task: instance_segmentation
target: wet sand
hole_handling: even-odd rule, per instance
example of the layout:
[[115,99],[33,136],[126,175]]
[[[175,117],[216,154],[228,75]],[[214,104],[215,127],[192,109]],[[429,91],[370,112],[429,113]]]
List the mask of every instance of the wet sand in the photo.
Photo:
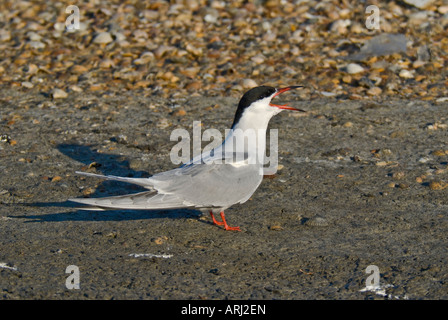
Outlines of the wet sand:
[[[138,192],[139,188],[123,183],[102,181],[76,175],[74,171],[83,170],[104,174],[143,177],[176,167],[170,161],[169,152],[177,142],[170,141],[170,133],[175,128],[191,129],[194,121],[202,121],[203,129],[215,128],[223,131],[230,126],[238,99],[231,97],[189,97],[166,100],[141,89],[130,93],[105,95],[101,93],[75,94],[68,99],[53,99],[38,92],[4,88],[2,92],[2,134],[7,135],[0,144],[0,248],[0,283],[2,299],[358,299],[446,299],[447,251],[447,166],[448,160],[446,102],[401,100],[352,101],[335,98],[319,98],[303,101],[295,93],[282,100],[307,110],[306,114],[281,113],[271,121],[270,128],[279,130],[279,170],[276,175],[265,178],[261,186],[247,203],[232,207],[225,212],[229,224],[241,226],[242,232],[227,232],[211,223],[210,217],[191,210],[161,211],[121,211],[89,212],[76,209],[76,204],[67,202],[70,197],[96,197]],[[364,291],[367,277],[366,268],[371,265],[378,266],[380,287],[377,291]],[[71,265],[79,267],[80,289],[66,289],[66,268]],[[183,105],[185,113],[175,113],[176,105]]]

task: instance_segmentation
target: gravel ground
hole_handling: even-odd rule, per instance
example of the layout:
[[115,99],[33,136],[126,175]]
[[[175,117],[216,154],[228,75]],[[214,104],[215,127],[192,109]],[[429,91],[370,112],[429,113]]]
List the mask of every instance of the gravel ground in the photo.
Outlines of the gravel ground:
[[[72,33],[65,31],[65,4],[58,1],[34,2],[1,2],[0,7],[0,136],[0,299],[447,299],[447,251],[448,133],[446,77],[447,73],[447,2],[432,1],[423,9],[401,2],[377,3],[383,19],[380,30],[365,30],[365,7],[349,1],[245,2],[153,2],[142,5],[129,1],[86,1],[81,5],[81,29]],[[263,83],[275,86],[306,85],[306,89],[282,95],[282,101],[309,111],[304,114],[283,112],[271,121],[270,128],[279,130],[279,172],[267,178],[249,201],[225,211],[229,224],[241,226],[243,232],[226,232],[198,212],[182,210],[161,212],[127,211],[86,212],[65,200],[72,197],[96,197],[137,192],[141,189],[118,182],[105,182],[76,175],[77,170],[142,178],[174,167],[168,154],[177,141],[169,141],[174,128],[192,129],[193,121],[202,121],[203,128],[224,130],[230,126],[238,100],[246,89]],[[391,34],[406,36],[406,52],[369,52],[368,44]],[[79,267],[80,289],[66,289],[67,266]],[[366,291],[367,266],[378,266],[380,287]]]

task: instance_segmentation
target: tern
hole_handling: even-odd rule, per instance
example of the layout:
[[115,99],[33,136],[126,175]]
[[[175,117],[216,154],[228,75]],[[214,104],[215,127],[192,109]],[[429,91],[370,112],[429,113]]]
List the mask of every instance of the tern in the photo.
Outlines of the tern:
[[[277,89],[270,86],[259,86],[251,89],[245,93],[239,102],[231,129],[222,144],[210,151],[206,152],[175,169],[155,174],[147,178],[139,178],[123,177],[80,172],[75,173],[87,176],[130,183],[144,187],[149,190],[143,192],[118,196],[98,198],[73,198],[68,200],[89,206],[81,209],[86,210],[100,210],[123,209],[157,210],[186,208],[199,210],[204,213],[209,213],[215,225],[223,226],[225,230],[241,231],[239,227],[232,227],[227,224],[224,211],[233,205],[244,203],[252,196],[263,180],[263,162],[257,160],[259,154],[264,155],[266,146],[266,133],[269,121],[275,115],[284,110],[306,111],[285,105],[278,105],[270,102],[273,98],[285,92],[303,86],[291,86]],[[255,133],[256,143],[250,143],[248,139],[244,134],[238,136],[237,132],[246,133],[250,131]],[[217,221],[214,215],[219,213],[222,221]],[[241,145],[234,139],[245,139]],[[235,151],[235,145],[240,145],[239,149]]]

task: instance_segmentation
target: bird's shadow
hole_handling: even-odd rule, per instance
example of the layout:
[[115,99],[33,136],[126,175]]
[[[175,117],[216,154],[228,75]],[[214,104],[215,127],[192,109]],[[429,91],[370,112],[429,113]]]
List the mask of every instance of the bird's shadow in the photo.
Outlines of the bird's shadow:
[[58,151],[64,155],[84,164],[86,166],[92,166],[98,168],[106,175],[119,175],[138,178],[143,177],[150,177],[149,173],[145,171],[136,171],[131,169],[129,161],[124,157],[120,155],[98,152],[93,148],[85,145],[69,144],[61,144],[57,146]]
[[[73,211],[39,215],[34,215],[14,216],[14,218],[27,219],[31,222],[50,222],[73,221],[116,221],[167,218],[173,219],[198,217],[203,214],[198,210],[186,209],[158,210],[116,210],[90,211],[80,208],[81,205],[70,201],[65,201],[61,202],[40,202],[21,204],[30,207],[62,207],[74,209]],[[100,153],[88,146],[73,144],[60,144],[57,148],[62,154],[82,163],[86,166],[92,166],[100,167],[103,174],[138,178],[149,177],[150,173],[143,171],[135,171],[129,165],[129,161],[120,155]],[[135,193],[147,190],[141,187],[122,182],[115,181],[101,180],[99,187],[90,195],[92,198],[124,194]],[[108,190],[108,194],[104,194],[104,190]]]
[[[47,214],[35,215],[12,216],[9,218],[26,219],[25,223],[36,222],[53,222],[76,221],[121,221],[138,220],[168,218],[168,219],[191,218],[199,218],[202,214],[200,211],[187,209],[163,210],[116,210],[94,211],[88,211],[74,207],[74,211],[68,212],[62,212]],[[72,204],[58,203],[38,203],[37,206],[45,207],[54,206],[61,206],[70,207]],[[36,204],[26,204],[29,206],[36,206]]]

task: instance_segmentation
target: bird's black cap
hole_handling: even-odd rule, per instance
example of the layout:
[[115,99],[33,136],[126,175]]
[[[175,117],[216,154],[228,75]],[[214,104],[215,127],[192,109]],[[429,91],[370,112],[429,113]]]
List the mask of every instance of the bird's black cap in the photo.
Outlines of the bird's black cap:
[[237,122],[241,119],[242,115],[247,107],[248,107],[253,103],[257,101],[268,97],[274,94],[277,90],[273,87],[267,86],[259,86],[251,89],[244,94],[239,103],[232,126],[232,129]]

